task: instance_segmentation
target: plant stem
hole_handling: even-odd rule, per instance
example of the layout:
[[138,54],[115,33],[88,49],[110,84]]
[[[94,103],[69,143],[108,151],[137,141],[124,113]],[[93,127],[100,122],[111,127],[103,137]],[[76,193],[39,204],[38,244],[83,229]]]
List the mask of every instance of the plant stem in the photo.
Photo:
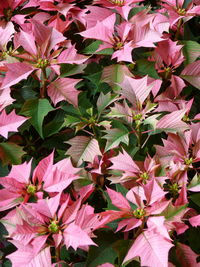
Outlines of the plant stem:
[[146,220],[145,218],[144,218],[141,225],[136,232],[134,238],[135,239],[142,233]]
[[46,94],[47,80],[46,68],[42,68],[41,71],[42,69],[42,86],[40,90],[40,96],[41,98],[45,98]]
[[179,19],[177,27],[177,30],[175,36],[175,40],[178,40],[180,35],[180,32],[183,21],[182,17],[181,19]]
[[56,247],[56,262],[59,262],[60,260],[60,246]]

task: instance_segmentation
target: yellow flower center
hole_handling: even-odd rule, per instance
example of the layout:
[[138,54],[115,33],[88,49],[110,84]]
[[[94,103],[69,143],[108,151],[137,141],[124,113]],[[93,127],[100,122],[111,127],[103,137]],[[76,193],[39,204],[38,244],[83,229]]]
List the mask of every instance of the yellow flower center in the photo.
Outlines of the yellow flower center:
[[146,183],[146,182],[149,178],[149,176],[147,172],[142,172],[144,173],[140,174],[140,179],[142,179],[143,183],[147,184]]
[[169,192],[174,196],[178,195],[179,187],[178,183],[173,183],[173,184],[169,186]]
[[33,195],[37,190],[36,186],[32,184],[29,184],[27,187],[26,191],[28,192],[26,193]]
[[191,157],[189,158],[185,158],[184,163],[187,165],[189,165],[193,163],[193,158]]
[[177,12],[180,16],[184,16],[186,14],[186,10],[183,8],[179,8],[178,7]]
[[125,4],[125,0],[109,0],[111,3],[119,6],[124,6]]
[[135,218],[140,219],[144,217],[146,213],[144,209],[140,208],[137,208],[137,209],[133,211],[133,214]]
[[57,221],[53,220],[53,222],[52,220],[48,227],[49,232],[53,233],[57,233],[59,230],[59,226]]
[[50,60],[46,59],[39,58],[37,62],[36,67],[39,68],[43,69],[50,65],[49,61]]

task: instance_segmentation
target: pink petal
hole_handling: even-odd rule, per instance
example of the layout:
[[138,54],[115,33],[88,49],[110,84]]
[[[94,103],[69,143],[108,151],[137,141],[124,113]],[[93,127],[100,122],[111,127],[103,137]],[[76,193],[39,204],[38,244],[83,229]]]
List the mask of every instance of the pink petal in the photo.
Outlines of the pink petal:
[[6,138],[8,138],[8,132],[16,132],[18,131],[18,127],[19,127],[29,118],[26,118],[22,116],[16,115],[15,110],[8,114],[7,115],[4,109],[0,115],[0,135],[1,135]]
[[8,70],[4,79],[2,85],[1,89],[12,86],[13,85],[21,81],[22,80],[27,78],[34,70],[34,68],[27,64],[22,62],[18,62],[16,63],[5,64],[7,65],[5,66],[9,69]]
[[75,251],[78,247],[83,246],[92,245],[96,245],[86,233],[78,226],[74,224],[69,224],[65,230],[64,230],[63,234],[64,238],[64,242],[67,248],[71,247],[75,249]]
[[117,192],[116,191],[109,188],[107,188],[107,192],[111,200],[113,205],[117,207],[121,210],[125,209],[130,210],[131,208],[127,200],[126,199],[121,193]]

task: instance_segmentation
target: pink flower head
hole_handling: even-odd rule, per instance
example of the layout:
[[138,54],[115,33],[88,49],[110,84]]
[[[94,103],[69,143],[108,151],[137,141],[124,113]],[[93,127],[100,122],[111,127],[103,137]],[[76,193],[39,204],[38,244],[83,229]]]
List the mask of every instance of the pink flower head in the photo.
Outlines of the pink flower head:
[[65,159],[53,165],[53,160],[54,152],[47,157],[40,161],[33,173],[33,177],[30,177],[31,171],[31,161],[28,163],[24,163],[20,165],[14,165],[11,170],[7,177],[0,177],[0,183],[5,188],[1,190],[0,210],[6,210],[10,208],[18,205],[23,202],[27,203],[32,196],[37,199],[41,199],[43,197],[43,193],[46,192],[49,194],[54,193],[61,193],[73,180],[79,177],[75,174],[80,170],[73,167],[71,163],[70,159]]
[[170,25],[172,26],[175,24],[182,18],[184,22],[188,21],[190,19],[195,16],[200,14],[200,8],[198,5],[194,5],[194,1],[190,1],[185,8],[184,6],[183,8],[184,2],[184,0],[177,0],[179,1],[173,0],[166,0],[168,1],[163,1],[162,5],[169,13],[169,17]]

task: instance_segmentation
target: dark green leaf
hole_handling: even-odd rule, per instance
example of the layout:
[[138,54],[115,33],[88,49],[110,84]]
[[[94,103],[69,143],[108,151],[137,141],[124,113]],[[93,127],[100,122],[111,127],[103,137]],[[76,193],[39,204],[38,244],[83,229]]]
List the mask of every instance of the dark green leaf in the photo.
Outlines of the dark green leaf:
[[155,69],[155,62],[151,62],[145,59],[139,59],[141,60],[137,60],[136,65],[134,69],[134,73],[137,74],[144,76],[142,75],[148,75],[153,78],[156,79],[160,79],[160,78],[157,73]]
[[31,118],[29,120],[34,127],[42,138],[43,138],[43,131],[42,127],[44,119],[44,118],[50,111],[54,110],[47,99],[30,99],[25,102],[21,110],[21,114]]

